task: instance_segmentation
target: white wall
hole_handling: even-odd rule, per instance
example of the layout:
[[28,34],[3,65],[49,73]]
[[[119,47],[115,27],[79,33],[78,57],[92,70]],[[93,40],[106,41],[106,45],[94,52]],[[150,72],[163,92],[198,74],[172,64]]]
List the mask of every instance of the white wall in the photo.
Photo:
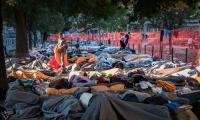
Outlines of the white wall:
[[3,43],[6,48],[7,53],[10,54],[15,53],[16,47],[16,31],[14,27],[10,27],[5,24],[7,23],[4,23],[3,26]]

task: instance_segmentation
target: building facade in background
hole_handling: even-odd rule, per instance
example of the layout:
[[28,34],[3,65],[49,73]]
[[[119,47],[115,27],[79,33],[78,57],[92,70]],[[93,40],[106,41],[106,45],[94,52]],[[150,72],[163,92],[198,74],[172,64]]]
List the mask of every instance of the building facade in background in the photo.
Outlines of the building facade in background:
[[[3,24],[3,44],[6,51],[8,55],[14,55],[16,50],[16,28],[12,26],[8,26],[5,21]],[[32,40],[35,40],[36,47],[41,47],[42,41],[42,35],[40,31],[36,31],[34,35],[32,32]],[[34,45],[34,41],[32,41],[32,45]]]
[[5,22],[4,21],[3,28],[3,44],[5,49],[8,54],[15,54],[16,46],[16,29],[15,28],[11,26],[7,26]]

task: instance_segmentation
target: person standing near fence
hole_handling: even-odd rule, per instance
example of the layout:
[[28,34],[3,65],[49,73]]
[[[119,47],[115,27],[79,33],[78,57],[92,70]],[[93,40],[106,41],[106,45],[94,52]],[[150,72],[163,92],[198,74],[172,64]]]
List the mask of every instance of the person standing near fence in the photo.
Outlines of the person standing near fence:
[[81,56],[80,44],[80,40],[78,39],[75,45],[75,52],[77,56]]
[[65,66],[69,65],[68,64],[68,57],[67,48],[68,46],[66,41],[63,37],[61,32],[59,35],[58,42],[54,49],[54,55],[56,59],[56,60],[61,67],[61,69],[62,73],[66,73]]
[[129,40],[130,33],[129,31],[126,35],[121,37],[120,41],[120,45],[121,49],[125,49],[128,44]]
[[108,42],[109,47],[111,44],[111,39],[109,37]]
[[128,44],[130,36],[130,32],[128,32],[125,36],[125,42],[124,40],[126,47]]
[[120,39],[120,49],[125,49],[126,46],[124,42],[125,36],[122,36]]

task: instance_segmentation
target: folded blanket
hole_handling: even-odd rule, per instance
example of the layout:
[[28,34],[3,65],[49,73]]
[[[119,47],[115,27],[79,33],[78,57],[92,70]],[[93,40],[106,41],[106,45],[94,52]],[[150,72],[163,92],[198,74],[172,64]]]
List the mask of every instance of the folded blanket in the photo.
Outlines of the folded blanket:
[[105,91],[109,90],[114,91],[119,91],[124,90],[125,87],[124,84],[114,84],[116,85],[112,85],[109,87],[105,85],[100,85],[88,87],[75,87],[68,89],[61,89],[49,88],[47,89],[47,93],[50,95],[55,95],[68,94],[72,93],[78,89],[79,88],[91,88],[97,91]]
[[5,106],[7,110],[9,115],[16,119],[22,120],[23,119],[27,119],[40,118],[42,113],[41,112],[40,108],[41,108],[40,104],[40,100],[39,96],[34,94],[30,92],[27,92],[19,90],[8,90],[7,94],[6,103],[5,101]]
[[[78,99],[77,99],[71,95],[61,95],[63,96],[58,96],[50,97],[49,99],[45,100],[42,106],[42,110],[44,115],[44,118],[48,120],[57,119],[61,119],[63,120],[67,119],[72,118],[77,119],[77,117],[80,118],[81,116],[74,115],[76,114],[77,113],[78,115],[78,112],[83,111],[83,110],[80,103]],[[73,116],[74,116],[76,117],[74,118]]]
[[42,73],[36,70],[20,70],[16,71],[13,71],[7,76],[19,79],[25,79],[25,80],[29,79],[30,81],[30,79],[35,80],[51,80],[54,78],[46,75],[45,75]]
[[167,108],[168,107],[163,106],[146,104],[131,102],[123,101],[110,96],[106,96],[103,100],[101,104],[100,116],[99,120],[112,120],[110,119],[119,120],[171,120],[169,112]]

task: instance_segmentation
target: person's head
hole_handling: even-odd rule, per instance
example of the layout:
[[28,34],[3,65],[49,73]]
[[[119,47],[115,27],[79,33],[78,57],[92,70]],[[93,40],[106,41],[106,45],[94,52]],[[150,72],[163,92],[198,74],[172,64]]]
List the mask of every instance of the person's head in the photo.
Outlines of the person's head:
[[59,33],[58,34],[59,39],[62,39],[63,37],[62,33],[61,32]]
[[66,43],[64,38],[62,38],[64,37],[60,38],[60,42],[59,40],[58,43],[63,44],[65,42]]
[[60,39],[64,41],[65,40],[63,37]]
[[50,42],[51,40],[51,36],[49,35],[47,35],[47,41]]

